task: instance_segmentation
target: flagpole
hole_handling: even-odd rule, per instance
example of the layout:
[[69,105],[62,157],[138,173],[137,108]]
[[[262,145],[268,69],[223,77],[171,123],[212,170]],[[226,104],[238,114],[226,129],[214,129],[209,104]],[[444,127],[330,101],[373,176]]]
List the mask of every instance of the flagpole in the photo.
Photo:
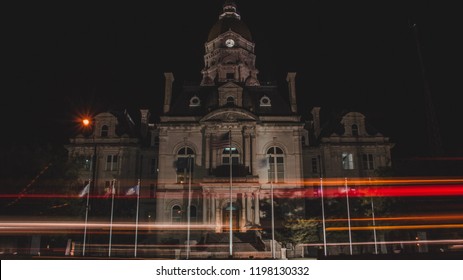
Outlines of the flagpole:
[[229,129],[229,154],[230,182],[230,186],[229,190],[230,194],[230,200],[229,227],[229,256],[232,257],[233,255],[233,244],[232,237],[233,239],[232,226],[232,207],[233,209],[232,202],[232,146],[231,129]]
[[[87,192],[86,207],[85,217],[84,230],[83,243],[83,247],[82,256],[85,256],[86,241],[87,229],[88,216],[89,206],[89,199],[90,189]],[[90,178],[88,185],[89,187],[90,188],[91,180]]]
[[324,179],[320,178],[320,186],[321,200],[322,216],[323,234],[324,251],[324,255],[327,256],[327,249],[326,232],[326,227],[324,203],[324,199],[323,184],[323,180]]
[[189,181],[188,188],[188,199],[187,218],[187,242],[186,259],[189,259],[190,247],[190,233],[191,213],[191,167],[192,159],[190,154],[188,157]]
[[273,184],[272,179],[270,183],[271,187],[271,210],[272,218],[271,222],[272,230],[272,258],[275,259],[275,242],[274,219],[274,207],[273,190]]
[[267,169],[271,172],[268,174],[272,174],[271,165],[273,162],[273,177],[269,176],[270,187],[271,191],[270,193],[271,203],[271,226],[272,242],[271,244],[272,258],[275,259],[275,245],[274,218],[274,209],[273,188],[273,181],[276,179],[277,173],[276,158],[272,158],[272,156],[268,154],[267,161],[267,165],[269,169]]
[[110,227],[109,240],[109,246],[108,257],[111,257],[111,253],[112,237],[113,218],[114,203],[115,189],[115,179],[113,179],[113,183],[111,189],[112,194],[111,211]]
[[347,182],[347,178],[345,178],[345,188],[346,198],[347,206],[348,224],[349,242],[350,251],[350,255],[352,255],[353,254],[352,249],[352,242],[351,225],[350,213],[349,198]]
[[[378,254],[377,237],[376,230],[375,215],[374,210],[373,197],[370,192],[371,207],[372,213],[372,220],[373,228],[374,240],[375,250],[375,254]],[[371,177],[369,177],[369,178],[370,188],[371,186]]]
[[134,253],[134,257],[137,257],[137,245],[138,231],[139,213],[139,205],[141,186],[140,179],[138,179],[137,199],[136,214],[136,218],[135,235]]

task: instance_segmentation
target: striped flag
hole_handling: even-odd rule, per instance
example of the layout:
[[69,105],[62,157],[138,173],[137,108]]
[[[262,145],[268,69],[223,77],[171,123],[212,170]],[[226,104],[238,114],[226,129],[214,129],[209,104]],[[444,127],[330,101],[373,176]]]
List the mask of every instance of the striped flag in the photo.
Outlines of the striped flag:
[[113,180],[110,186],[105,188],[105,192],[104,197],[107,198],[114,194],[115,194],[115,181]]
[[211,143],[211,147],[214,149],[218,149],[223,148],[230,147],[231,136],[231,132],[230,131],[228,132],[223,134],[223,135],[213,138]]

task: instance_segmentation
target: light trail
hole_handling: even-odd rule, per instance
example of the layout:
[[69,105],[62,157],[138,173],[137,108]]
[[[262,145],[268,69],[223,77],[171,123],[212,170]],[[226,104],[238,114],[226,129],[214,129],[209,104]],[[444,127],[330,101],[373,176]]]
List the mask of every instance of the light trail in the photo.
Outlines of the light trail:
[[[414,244],[412,245],[421,244],[463,244],[463,239],[442,239],[438,240],[406,240],[384,241],[377,241],[378,244],[392,245],[395,244]],[[326,244],[326,245],[331,246],[345,246],[351,244],[348,242],[331,242]],[[363,242],[352,242],[353,245],[373,245],[376,243],[373,241],[367,241]],[[307,243],[305,244],[301,244],[301,246],[314,246],[318,247],[324,245],[324,243]]]
[[[354,226],[349,229],[355,231],[364,230],[374,230],[372,229],[381,230],[394,230],[417,229],[444,229],[463,228],[463,224],[435,224],[433,225],[401,225],[379,226],[367,226],[356,227]],[[350,228],[346,227],[328,227],[327,226],[326,231],[346,231]]]

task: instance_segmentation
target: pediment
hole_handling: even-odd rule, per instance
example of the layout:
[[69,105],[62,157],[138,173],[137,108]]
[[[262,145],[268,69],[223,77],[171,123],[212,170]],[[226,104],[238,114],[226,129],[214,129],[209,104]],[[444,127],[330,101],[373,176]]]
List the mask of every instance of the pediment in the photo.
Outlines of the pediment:
[[228,82],[224,84],[218,88],[219,92],[220,90],[231,89],[242,89],[242,87],[233,82]]
[[201,122],[230,122],[251,121],[257,121],[258,117],[251,113],[245,110],[238,108],[224,108],[222,109],[216,110],[203,117],[200,121]]

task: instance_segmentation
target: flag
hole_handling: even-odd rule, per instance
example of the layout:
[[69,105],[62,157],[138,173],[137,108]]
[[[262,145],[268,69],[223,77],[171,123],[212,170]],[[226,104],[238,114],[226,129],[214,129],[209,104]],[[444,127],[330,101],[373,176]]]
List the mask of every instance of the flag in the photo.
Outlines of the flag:
[[89,193],[90,185],[90,181],[82,190],[79,194],[79,197],[82,197]]
[[218,149],[223,148],[230,147],[231,136],[231,132],[230,131],[218,137],[213,138],[211,143],[211,147],[214,149]]
[[262,168],[268,168],[269,166],[269,157],[265,157],[259,160],[259,167]]
[[105,188],[105,192],[104,196],[105,198],[109,197],[114,193],[115,195],[115,190],[114,181],[113,181],[110,186]]
[[126,191],[125,195],[129,196],[132,195],[136,194],[137,196],[139,193],[140,187],[137,183],[137,185],[130,188]]

